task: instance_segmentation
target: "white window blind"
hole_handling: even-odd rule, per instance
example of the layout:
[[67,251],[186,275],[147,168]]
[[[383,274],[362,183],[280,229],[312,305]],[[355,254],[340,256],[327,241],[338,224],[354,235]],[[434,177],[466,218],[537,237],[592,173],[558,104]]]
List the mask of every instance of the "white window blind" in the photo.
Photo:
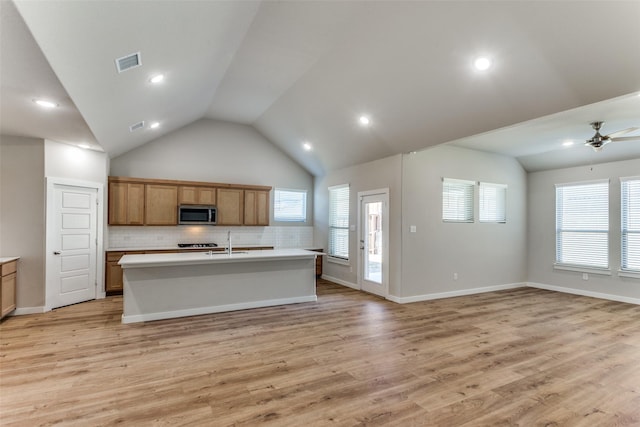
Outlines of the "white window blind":
[[306,222],[306,212],[307,190],[289,190],[276,188],[274,192],[274,221],[299,222]]
[[506,198],[507,186],[503,184],[488,183],[480,182],[479,187],[479,222],[485,222],[506,223]]
[[329,256],[349,260],[349,184],[344,185],[334,186],[329,188],[329,221],[328,252]]
[[609,226],[608,203],[608,193],[609,185],[608,181],[556,185],[556,263],[563,265],[591,267],[604,269],[608,268],[608,232]]
[[474,222],[474,194],[475,182],[471,181],[443,178],[442,207],[442,217],[444,222]]
[[622,221],[622,270],[640,272],[640,176],[633,178],[625,178],[621,179],[621,201]]

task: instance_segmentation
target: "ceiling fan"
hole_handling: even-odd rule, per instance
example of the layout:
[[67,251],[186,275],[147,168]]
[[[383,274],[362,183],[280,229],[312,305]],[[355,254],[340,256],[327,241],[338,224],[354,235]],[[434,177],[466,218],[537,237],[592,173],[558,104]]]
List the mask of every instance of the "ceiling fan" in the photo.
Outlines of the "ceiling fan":
[[602,136],[599,131],[604,122],[596,121],[596,122],[589,123],[596,132],[594,136],[586,141],[585,145],[590,146],[597,152],[602,150],[603,146],[611,142],[618,142],[627,141],[640,140],[640,136],[620,137],[622,135],[635,131],[639,129],[638,127],[633,127]]

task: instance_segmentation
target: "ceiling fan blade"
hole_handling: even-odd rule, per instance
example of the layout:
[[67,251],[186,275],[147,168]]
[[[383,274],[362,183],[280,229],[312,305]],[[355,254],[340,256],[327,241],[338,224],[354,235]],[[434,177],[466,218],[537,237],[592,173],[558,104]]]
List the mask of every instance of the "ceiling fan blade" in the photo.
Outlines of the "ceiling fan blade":
[[628,137],[623,137],[609,138],[610,142],[617,142],[630,141],[634,141],[636,140],[640,141],[640,136],[632,136]]
[[640,129],[639,127],[633,127],[615,132],[614,132],[605,136],[606,137],[611,138],[615,138],[622,135],[635,131],[639,129]]

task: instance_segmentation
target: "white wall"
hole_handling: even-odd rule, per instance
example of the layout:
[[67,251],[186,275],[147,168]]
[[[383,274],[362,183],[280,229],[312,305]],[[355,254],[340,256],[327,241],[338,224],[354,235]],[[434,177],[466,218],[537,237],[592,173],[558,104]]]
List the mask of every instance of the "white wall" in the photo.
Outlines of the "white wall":
[[106,184],[108,174],[109,162],[108,156],[104,153],[95,151],[82,149],[71,145],[54,142],[55,141],[45,140],[45,155],[44,176],[89,181]]
[[[45,239],[46,233],[45,220],[46,206],[45,176],[106,183],[108,160],[106,154],[81,149],[68,145],[40,139],[0,135],[0,164],[0,256],[20,256],[18,276],[17,299],[18,312],[28,312],[40,310],[45,304]],[[103,257],[101,253],[99,259],[102,263]]]
[[[612,299],[631,299],[640,300],[640,279],[626,278],[616,276],[621,263],[620,177],[640,176],[640,159],[603,164],[530,173],[528,178],[529,182],[528,213],[529,218],[528,231],[529,250],[528,267],[528,282],[567,289],[576,293],[608,295]],[[609,263],[612,275],[608,276],[589,273],[588,280],[583,280],[581,272],[555,270],[553,266],[555,259],[555,184],[593,180],[610,179],[609,194]]]
[[[403,156],[402,233],[402,284],[400,297],[414,297],[461,291],[490,286],[516,284],[526,281],[526,190],[526,173],[517,161],[511,158],[484,152],[444,145]],[[443,223],[442,218],[442,177],[507,184],[507,220],[505,224],[483,223],[477,222],[477,190],[475,203],[476,219],[475,223]],[[416,233],[410,233],[410,225],[416,225]],[[459,277],[454,281],[454,272]]]
[[45,261],[44,257],[45,239],[45,223],[44,218],[45,200],[44,165],[44,141],[40,139],[0,135],[0,256],[20,256],[18,267],[17,308],[43,307],[45,300]]
[[[350,184],[350,224],[356,227],[358,207],[357,193],[363,191],[388,188],[390,209],[389,216],[389,250],[390,254],[389,267],[389,290],[391,295],[398,295],[400,284],[401,214],[402,181],[401,176],[401,155],[394,156],[328,173],[326,176],[316,179],[315,192],[315,236],[316,244],[327,250],[328,208],[328,187],[343,184]],[[355,232],[349,232],[349,265],[343,265],[330,262],[324,257],[323,275],[354,286],[357,284],[357,268],[358,240]]]
[[[250,126],[206,119],[202,119],[113,159],[111,163],[110,175],[149,178],[154,178],[271,186],[283,188],[307,190],[307,202],[308,212],[307,225],[313,225],[313,177],[297,163]],[[274,223],[271,212],[271,225],[289,225],[286,223]]]

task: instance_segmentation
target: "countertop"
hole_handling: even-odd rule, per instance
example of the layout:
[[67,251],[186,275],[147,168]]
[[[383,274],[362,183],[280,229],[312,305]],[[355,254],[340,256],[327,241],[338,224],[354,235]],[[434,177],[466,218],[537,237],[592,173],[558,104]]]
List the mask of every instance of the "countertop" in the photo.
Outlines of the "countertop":
[[2,264],[13,261],[17,260],[21,257],[0,257],[0,264]]
[[174,253],[144,254],[124,255],[118,263],[124,269],[133,268],[177,266],[203,264],[214,264],[257,261],[273,261],[291,259],[302,259],[307,258],[311,259],[324,254],[317,252],[300,249],[278,249],[274,250],[250,251],[228,254],[223,252],[210,254],[201,252],[197,253]]

